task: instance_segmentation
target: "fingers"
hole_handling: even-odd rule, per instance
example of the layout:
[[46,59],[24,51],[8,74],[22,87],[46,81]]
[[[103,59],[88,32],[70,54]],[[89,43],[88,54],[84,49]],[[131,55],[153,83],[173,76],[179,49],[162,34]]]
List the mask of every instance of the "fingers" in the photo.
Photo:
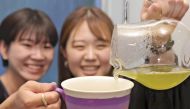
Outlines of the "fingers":
[[47,105],[46,107],[44,106],[40,106],[34,109],[61,109],[61,99],[58,100],[58,101],[52,104]]
[[148,9],[151,5],[153,2],[154,1],[149,0],[145,0],[144,3],[144,9]]
[[183,0],[169,0],[168,3],[169,7],[167,13],[164,15],[169,18],[173,18],[177,20],[181,20],[183,16],[184,16],[187,11],[189,7],[189,5]]
[[167,13],[164,14],[164,16],[169,17],[167,18],[172,17],[172,15],[175,11],[174,12],[175,8],[175,1],[174,0],[170,0],[168,3],[169,5],[169,9],[168,7]]
[[55,84],[51,83],[41,83],[34,81],[29,81],[25,83],[22,87],[27,90],[31,90],[29,91],[36,93],[41,93],[55,90],[56,86]]
[[141,13],[142,13],[141,18],[143,20],[157,19],[161,19],[162,11],[161,7],[159,3],[154,3],[147,0],[144,2],[144,6]]
[[[181,18],[183,17],[189,8],[189,7],[188,3],[185,2],[182,9],[181,10],[180,15],[179,13],[179,18]],[[179,20],[180,20],[181,19],[179,19]]]
[[[50,92],[48,92],[44,93],[45,97],[45,99],[48,105],[56,103],[58,100],[59,102],[60,97],[58,93],[54,91]],[[38,96],[41,98],[41,95]],[[44,105],[43,103],[42,105]]]
[[148,16],[148,13],[147,12],[149,7],[150,7],[151,4],[152,3],[146,0],[144,0],[143,7],[141,13],[141,18],[142,20],[146,20]]
[[57,87],[56,84],[52,83],[41,83],[41,86],[44,92],[54,91],[56,88]]
[[[34,104],[38,107],[39,106],[45,106],[44,101],[48,104],[46,105],[49,105],[54,104],[60,100],[60,98],[59,94],[55,91],[50,91],[52,92],[37,93],[39,94],[32,95],[34,96],[30,98],[32,103],[29,104]],[[42,95],[42,94],[44,94],[44,99]]]
[[[15,98],[18,100],[15,100],[15,104],[20,104],[20,105],[19,109],[30,109],[34,108],[36,109],[38,107],[47,107],[44,104],[46,104],[45,101],[46,103],[47,101],[47,106],[54,104],[55,104],[60,100],[59,93],[58,93],[55,91],[54,91],[56,87],[55,84],[49,83],[50,84],[46,83],[41,83],[33,81],[28,81],[28,82],[21,86],[17,92],[15,94]],[[41,95],[44,94],[44,96]]]
[[149,16],[152,16],[149,18],[154,19],[161,19],[162,15],[162,9],[160,5],[161,4],[155,3],[151,5],[148,11],[149,11]]
[[179,0],[181,1],[169,1],[169,7],[170,7],[167,14],[167,17],[176,19],[180,19],[178,18],[182,17],[178,15],[180,14],[182,9],[183,9],[183,1]]
[[60,99],[55,103],[50,105],[49,104],[47,109],[60,109],[61,107],[61,99]]
[[[48,93],[44,93],[45,97],[45,99],[47,103],[46,109],[60,109],[61,105],[61,99],[59,98],[59,94],[56,92],[46,92]],[[44,106],[42,103],[41,107]]]

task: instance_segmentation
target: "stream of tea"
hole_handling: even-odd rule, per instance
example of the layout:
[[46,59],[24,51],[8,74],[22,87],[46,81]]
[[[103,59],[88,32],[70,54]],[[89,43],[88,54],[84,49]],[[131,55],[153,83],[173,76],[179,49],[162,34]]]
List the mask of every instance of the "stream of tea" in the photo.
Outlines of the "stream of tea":
[[152,89],[161,90],[168,89],[178,85],[179,84],[185,80],[190,74],[190,69],[182,68],[176,67],[178,66],[160,65],[151,65],[147,66],[139,67],[132,69],[124,70],[122,69],[114,70],[114,75],[115,79],[117,79],[119,75],[127,77],[135,80],[147,87],[148,87]]

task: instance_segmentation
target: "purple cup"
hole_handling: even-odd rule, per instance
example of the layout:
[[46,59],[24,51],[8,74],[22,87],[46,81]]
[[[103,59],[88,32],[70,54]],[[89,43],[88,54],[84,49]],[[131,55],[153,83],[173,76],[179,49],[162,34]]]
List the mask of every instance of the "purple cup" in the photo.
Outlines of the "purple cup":
[[131,90],[134,85],[133,82],[130,81],[126,79],[119,78],[116,80],[115,81],[114,77],[104,76],[85,76],[83,77],[78,77],[66,80],[61,83],[61,85],[63,88],[63,90],[59,88],[55,91],[59,92],[65,101],[66,103],[67,109],[128,109],[130,94]]

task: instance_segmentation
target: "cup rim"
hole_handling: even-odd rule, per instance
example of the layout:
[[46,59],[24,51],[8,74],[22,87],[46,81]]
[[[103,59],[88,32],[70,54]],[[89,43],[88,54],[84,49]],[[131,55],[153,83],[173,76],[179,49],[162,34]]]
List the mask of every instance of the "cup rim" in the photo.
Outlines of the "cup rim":
[[[113,81],[114,79],[114,77],[112,76],[84,76],[82,77],[76,77],[69,79],[66,80],[61,83],[62,88],[64,89],[64,93],[67,95],[80,98],[106,98],[121,97],[126,96],[130,94],[132,87],[133,89],[134,83],[132,81],[122,78],[118,78],[118,81],[121,82],[125,83],[121,85],[123,85],[126,87],[122,87],[122,89],[115,90],[111,91],[87,91],[75,89],[70,89],[69,85],[67,84],[70,82],[74,81],[78,79],[83,79],[84,81],[84,79],[92,81],[94,79],[107,79]],[[125,85],[127,83],[128,85],[125,86]],[[96,87],[98,86],[94,86],[92,87]],[[119,83],[120,84],[122,83]]]

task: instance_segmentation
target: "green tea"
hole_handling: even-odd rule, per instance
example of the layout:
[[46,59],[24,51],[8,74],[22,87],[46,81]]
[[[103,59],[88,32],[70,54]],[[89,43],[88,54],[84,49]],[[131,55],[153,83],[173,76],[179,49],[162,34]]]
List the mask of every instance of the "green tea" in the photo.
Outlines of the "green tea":
[[149,66],[139,67],[134,69],[124,70],[116,70],[114,73],[117,75],[115,76],[119,75],[127,77],[135,80],[147,87],[152,88],[150,89],[162,90],[171,88],[178,85],[179,84],[185,80],[190,74],[190,69],[182,68],[180,68],[176,66],[159,65],[155,65],[153,66]]

